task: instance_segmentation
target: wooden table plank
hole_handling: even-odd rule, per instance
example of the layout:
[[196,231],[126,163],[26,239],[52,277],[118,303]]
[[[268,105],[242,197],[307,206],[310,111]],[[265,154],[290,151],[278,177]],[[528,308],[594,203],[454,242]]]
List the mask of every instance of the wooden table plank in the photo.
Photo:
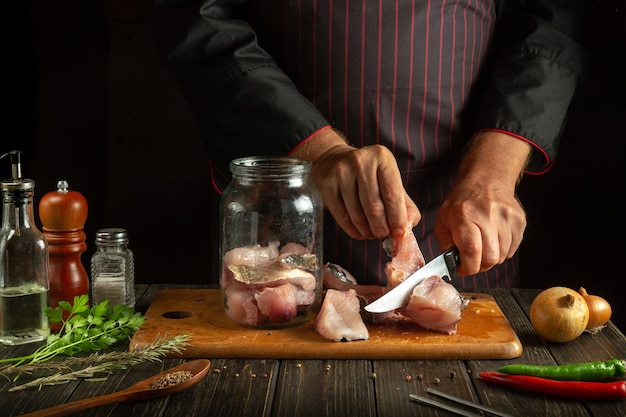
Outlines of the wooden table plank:
[[268,416],[272,405],[273,386],[278,368],[279,362],[275,360],[255,359],[211,359],[212,363],[211,370],[205,379],[195,386],[191,392],[185,394],[190,396],[186,402],[184,397],[173,396],[167,410],[167,416],[175,417],[197,415],[211,416],[238,417],[246,416],[255,417]]
[[[2,415],[18,415],[48,407],[65,402],[70,398],[73,391],[79,384],[79,382],[72,382],[66,385],[58,386],[45,387],[46,396],[43,395],[35,389],[29,389],[12,392],[7,392],[10,388],[16,385],[27,382],[31,379],[28,375],[24,375],[15,382],[0,376],[0,410],[2,410]],[[0,358],[4,359],[7,358],[19,357],[31,354],[44,343],[37,342],[16,346],[5,346],[0,344],[3,348],[0,351]],[[5,366],[0,363],[0,367]]]
[[456,415],[447,411],[438,409],[428,405],[418,403],[410,399],[409,394],[417,394],[438,399],[425,391],[430,387],[473,402],[477,402],[469,375],[465,366],[462,361],[452,360],[388,360],[382,361],[374,361],[377,409],[379,417],[414,416],[451,416]]
[[2,415],[20,415],[64,403],[70,400],[74,389],[81,383],[78,381],[56,386],[48,386],[44,388],[45,395],[36,389],[29,389],[13,392],[7,392],[8,388],[14,385],[12,382],[4,380],[0,387],[0,410],[2,410]]
[[318,417],[351,416],[374,417],[376,413],[374,387],[371,362],[367,360],[284,360],[281,364],[280,371],[277,378],[272,413],[273,417],[284,417],[313,415]]

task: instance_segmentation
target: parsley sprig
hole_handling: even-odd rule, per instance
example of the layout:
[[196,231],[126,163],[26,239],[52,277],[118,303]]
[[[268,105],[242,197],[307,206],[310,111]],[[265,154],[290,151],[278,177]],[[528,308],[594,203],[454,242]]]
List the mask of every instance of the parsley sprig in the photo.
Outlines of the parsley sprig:
[[[42,346],[30,355],[5,359],[0,359],[0,363],[33,364],[47,361],[58,355],[72,356],[80,352],[94,352],[104,350],[129,337],[144,324],[145,316],[124,305],[110,306],[107,300],[90,307],[88,303],[89,299],[87,295],[81,295],[74,298],[73,304],[62,300],[56,308],[47,307],[44,311],[50,322],[61,322],[62,326],[58,333],[52,333],[48,336],[46,344]],[[68,312],[67,318],[63,319],[66,312]]]

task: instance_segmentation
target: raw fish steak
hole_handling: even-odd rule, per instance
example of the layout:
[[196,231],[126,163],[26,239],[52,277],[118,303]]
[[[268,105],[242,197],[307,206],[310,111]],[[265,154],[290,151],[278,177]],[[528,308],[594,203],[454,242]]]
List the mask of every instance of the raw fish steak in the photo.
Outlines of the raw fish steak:
[[360,304],[355,290],[351,289],[344,291],[328,289],[325,296],[321,309],[316,318],[315,326],[315,330],[324,338],[338,342],[343,341],[365,340],[369,339],[369,332],[360,314]]
[[279,256],[279,242],[274,241],[269,243],[267,246],[262,246],[258,244],[253,246],[236,248],[227,252],[224,257],[224,265],[247,265],[251,266],[263,263],[275,259]]
[[403,312],[407,316],[424,328],[446,334],[456,334],[457,329],[457,325],[461,318],[462,313],[469,303],[469,299],[462,297],[458,292],[454,286],[444,281],[439,276],[431,276],[423,281],[415,287]]
[[384,249],[393,260],[387,263],[384,271],[387,278],[387,287],[392,288],[396,286],[405,279],[420,268],[425,264],[424,258],[411,227],[406,227],[404,235],[400,238],[390,237],[384,240],[382,244]]
[[269,321],[276,323],[287,323],[293,320],[297,314],[297,289],[295,285],[287,283],[276,287],[267,287],[256,293],[254,295],[259,312],[264,316],[268,317]]
[[235,248],[227,252],[224,257],[221,284],[225,299],[227,316],[238,324],[249,326],[271,323],[278,324],[289,323],[304,313],[315,303],[318,286],[316,274],[318,261],[316,255],[311,253],[303,246],[293,242],[288,243],[279,249],[279,242],[272,242],[266,246],[257,245],[246,247]]

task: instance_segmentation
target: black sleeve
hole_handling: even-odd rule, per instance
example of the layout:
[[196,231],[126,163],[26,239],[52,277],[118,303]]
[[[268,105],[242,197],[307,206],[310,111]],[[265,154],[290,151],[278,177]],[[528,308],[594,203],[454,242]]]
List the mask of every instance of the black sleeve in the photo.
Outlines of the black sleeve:
[[222,173],[228,175],[228,162],[237,157],[253,155],[286,155],[305,139],[329,123],[310,101],[300,94],[295,86],[277,65],[272,57],[258,45],[255,33],[245,20],[247,2],[243,0],[155,0],[153,7],[154,39],[157,48],[163,56],[167,67],[179,85],[188,105],[193,112],[210,159]]
[[492,49],[477,89],[474,93],[475,102],[472,110],[474,131],[489,129],[503,130],[527,140],[535,146],[527,171],[539,173],[549,169],[555,157],[570,103],[582,76],[586,59],[585,52],[580,44],[583,18],[587,0],[496,0],[496,23]]

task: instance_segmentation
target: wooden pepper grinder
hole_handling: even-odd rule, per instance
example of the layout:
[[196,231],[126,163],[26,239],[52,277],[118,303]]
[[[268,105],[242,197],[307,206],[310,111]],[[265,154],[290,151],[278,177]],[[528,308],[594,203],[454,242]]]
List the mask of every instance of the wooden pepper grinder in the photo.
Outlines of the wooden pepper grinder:
[[[85,241],[84,225],[87,218],[88,206],[86,199],[80,192],[68,190],[68,181],[62,180],[57,183],[58,190],[49,192],[42,197],[39,204],[39,216],[43,226],[43,232],[49,246],[50,307],[58,306],[59,301],[67,301],[72,304],[75,296],[89,294],[89,278],[81,260],[81,255],[87,248]],[[51,323],[51,329],[54,330],[55,323]]]

